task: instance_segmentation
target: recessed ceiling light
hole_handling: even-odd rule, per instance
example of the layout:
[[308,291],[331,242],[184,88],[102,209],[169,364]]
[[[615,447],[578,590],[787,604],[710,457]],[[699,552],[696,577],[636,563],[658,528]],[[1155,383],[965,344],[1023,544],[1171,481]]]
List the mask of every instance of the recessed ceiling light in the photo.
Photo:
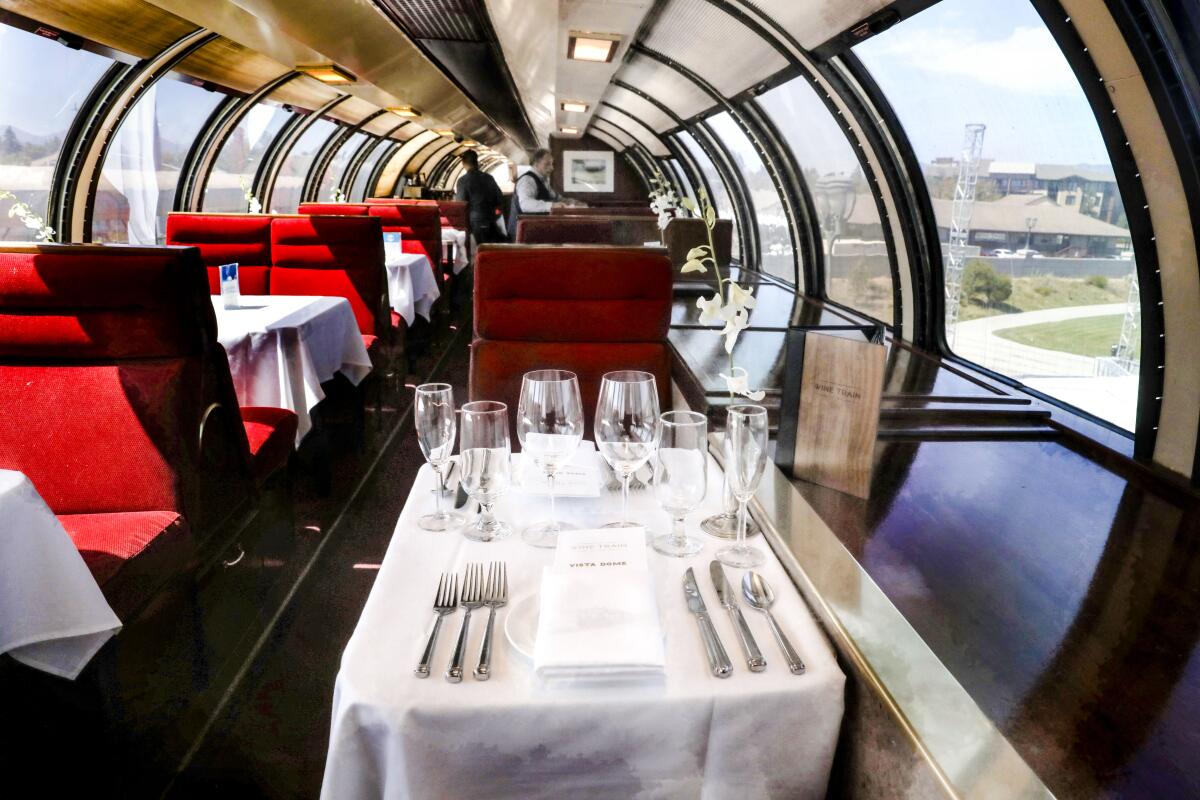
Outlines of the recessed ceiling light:
[[334,64],[322,64],[318,65],[297,65],[296,70],[306,74],[324,83],[342,85],[355,83],[357,79],[352,73]]
[[460,144],[467,147],[478,147],[479,143],[474,140],[470,139],[463,139]]
[[400,106],[398,107],[388,107],[389,111],[402,117],[411,118],[420,118],[422,113],[411,106]]
[[440,136],[451,137],[455,135],[453,130],[447,129],[437,129],[433,131]]
[[585,113],[589,106],[585,103],[581,101],[568,100],[561,103],[562,110],[566,112],[570,112]]
[[560,127],[560,132],[564,134],[573,135],[577,135],[580,131],[574,127],[567,127],[563,126],[565,127]]
[[612,62],[622,36],[615,34],[597,34],[572,31],[569,35],[568,51],[567,55],[569,59],[594,62]]

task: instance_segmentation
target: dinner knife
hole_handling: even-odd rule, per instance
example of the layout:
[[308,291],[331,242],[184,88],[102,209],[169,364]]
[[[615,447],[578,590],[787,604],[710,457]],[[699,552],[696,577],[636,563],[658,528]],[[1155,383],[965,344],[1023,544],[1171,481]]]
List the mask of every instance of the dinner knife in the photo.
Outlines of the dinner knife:
[[720,640],[708,614],[695,577],[693,568],[689,567],[685,572],[683,584],[689,610],[696,616],[712,674],[719,678],[729,677],[732,672],[732,664]]
[[738,605],[737,595],[725,575],[721,562],[714,560],[710,564],[710,575],[720,603],[728,611],[736,629],[750,672],[765,671],[766,661]]

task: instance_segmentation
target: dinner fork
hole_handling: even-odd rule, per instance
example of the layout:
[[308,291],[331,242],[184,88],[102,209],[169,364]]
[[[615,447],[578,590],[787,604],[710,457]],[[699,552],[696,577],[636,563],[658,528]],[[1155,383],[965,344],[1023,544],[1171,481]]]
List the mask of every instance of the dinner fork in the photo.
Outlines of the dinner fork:
[[459,604],[466,610],[450,666],[446,673],[446,678],[449,682],[456,683],[462,682],[464,662],[471,612],[483,604],[483,575],[482,564],[467,564],[463,579],[463,586]]
[[490,662],[493,627],[496,609],[505,605],[508,596],[506,562],[492,562],[490,566],[488,580],[483,602],[490,609],[486,631],[480,653],[479,663],[473,674],[477,680],[486,681],[490,676]]
[[422,678],[428,677],[430,673],[429,668],[436,641],[443,618],[455,610],[458,603],[458,596],[457,577],[447,573],[442,573],[439,582],[435,598],[433,609],[437,615],[437,618],[420,663],[414,671],[417,677]]

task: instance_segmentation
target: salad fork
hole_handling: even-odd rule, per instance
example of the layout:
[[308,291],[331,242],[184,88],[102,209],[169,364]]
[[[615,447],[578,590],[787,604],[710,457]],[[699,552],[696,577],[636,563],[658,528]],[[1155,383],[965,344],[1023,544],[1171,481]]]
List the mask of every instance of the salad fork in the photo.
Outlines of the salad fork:
[[466,610],[450,666],[446,673],[446,679],[452,683],[462,682],[464,661],[471,614],[473,610],[483,605],[483,576],[482,563],[467,564],[463,579],[463,588],[459,604]]
[[502,607],[506,603],[508,592],[506,566],[505,562],[492,562],[490,566],[488,580],[483,602],[490,609],[486,631],[480,653],[479,663],[473,674],[476,679],[482,681],[487,681],[491,674],[490,663],[493,625],[497,608]]
[[439,582],[434,602],[433,609],[437,616],[434,627],[431,633],[420,663],[414,671],[417,678],[427,678],[430,673],[429,668],[437,638],[443,618],[455,610],[458,603],[458,594],[457,577],[447,573],[442,573]]

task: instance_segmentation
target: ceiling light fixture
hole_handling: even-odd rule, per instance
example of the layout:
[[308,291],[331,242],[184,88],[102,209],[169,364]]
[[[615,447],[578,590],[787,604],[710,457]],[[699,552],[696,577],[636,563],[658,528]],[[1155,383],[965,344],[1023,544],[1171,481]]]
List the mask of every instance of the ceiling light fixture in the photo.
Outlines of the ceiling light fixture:
[[560,127],[560,132],[564,134],[571,135],[577,135],[579,132],[578,128],[572,127],[567,127],[563,126],[565,127]]
[[572,31],[569,35],[567,58],[575,60],[607,63],[613,60],[619,43],[622,37],[617,34],[598,34]]
[[467,147],[478,147],[479,143],[472,139],[463,139],[460,144]]
[[568,100],[561,103],[561,109],[566,112],[585,113],[589,108],[588,104],[581,101]]
[[450,129],[437,129],[432,132],[440,136],[449,137],[454,137],[454,131]]
[[297,65],[295,69],[326,84],[343,85],[356,83],[357,79],[354,74],[334,64],[320,64],[318,65]]
[[411,118],[418,118],[422,116],[420,111],[410,106],[399,106],[397,107],[388,107],[389,111],[402,117]]

